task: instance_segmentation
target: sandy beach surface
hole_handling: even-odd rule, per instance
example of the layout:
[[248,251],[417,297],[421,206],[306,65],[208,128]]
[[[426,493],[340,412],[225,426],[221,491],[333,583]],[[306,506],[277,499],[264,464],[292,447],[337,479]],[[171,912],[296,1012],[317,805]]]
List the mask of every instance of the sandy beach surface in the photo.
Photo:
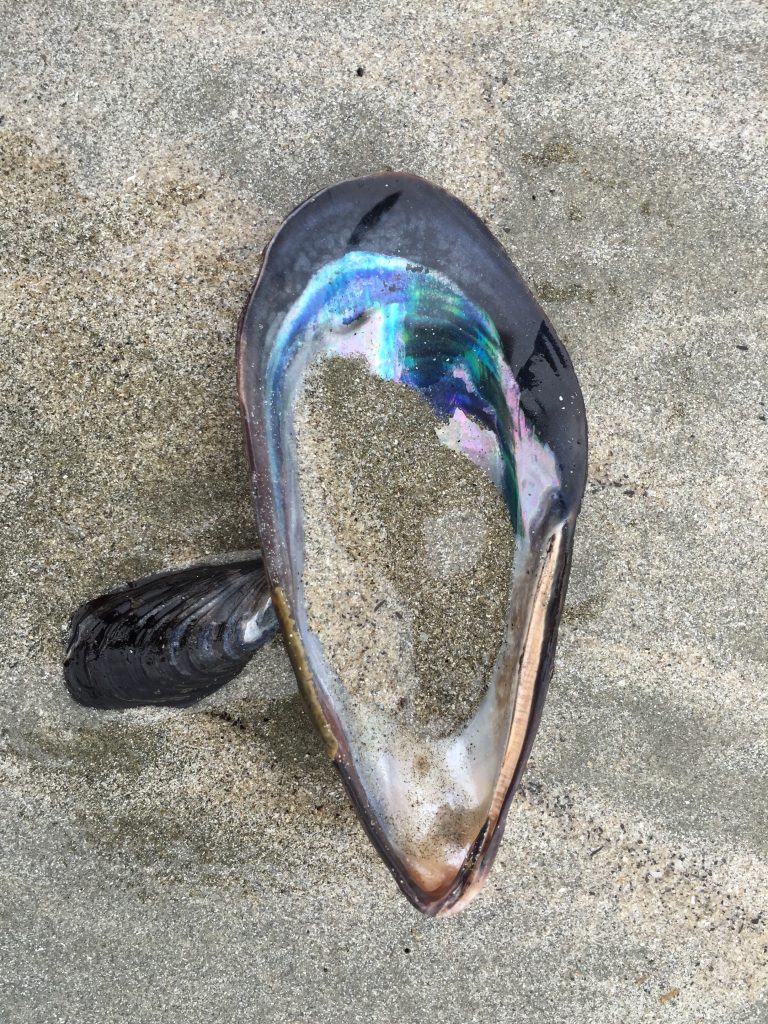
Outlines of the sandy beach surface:
[[[767,9],[756,2],[373,2],[208,0],[0,0],[0,964],[0,1019],[17,1024],[381,1022],[385,1024],[757,1024],[768,1020],[768,776],[768,421],[765,259]],[[235,388],[234,331],[265,243],[293,205],[334,180],[385,168],[415,171],[448,188],[475,209],[503,242],[564,338],[584,389],[590,425],[590,470],[553,683],[529,769],[486,892],[455,920],[427,921],[409,906],[372,850],[304,713],[279,639],[236,681],[192,710],[97,713],[74,706],[61,685],[62,630],[76,604],[125,578],[255,544]]]

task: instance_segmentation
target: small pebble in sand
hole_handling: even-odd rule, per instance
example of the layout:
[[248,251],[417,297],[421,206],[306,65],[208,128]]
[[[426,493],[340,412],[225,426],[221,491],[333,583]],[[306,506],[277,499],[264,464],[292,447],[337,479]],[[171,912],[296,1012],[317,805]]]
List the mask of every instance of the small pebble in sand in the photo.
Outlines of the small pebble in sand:
[[440,422],[426,401],[412,388],[374,376],[361,359],[323,357],[310,366],[296,410],[296,434],[305,535],[304,589],[310,627],[319,636],[329,662],[354,700],[371,703],[435,737],[458,732],[474,713],[487,688],[496,655],[502,642],[514,551],[514,533],[504,501],[490,479],[471,460],[441,444],[435,432]]

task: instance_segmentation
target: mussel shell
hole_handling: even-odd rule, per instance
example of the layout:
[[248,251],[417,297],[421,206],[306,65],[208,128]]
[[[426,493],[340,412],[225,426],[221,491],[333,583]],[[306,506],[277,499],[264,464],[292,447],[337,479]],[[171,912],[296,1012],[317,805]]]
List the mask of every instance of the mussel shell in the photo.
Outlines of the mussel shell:
[[[569,572],[574,526],[586,480],[586,420],[581,393],[567,353],[499,242],[464,204],[421,178],[405,174],[380,174],[341,183],[313,196],[288,218],[267,249],[261,271],[243,315],[238,338],[239,387],[259,536],[276,610],[302,692],[370,836],[408,898],[426,914],[445,914],[464,906],[483,883],[501,837],[506,811],[532,745],[552,667],[557,629]],[[403,260],[447,280],[492,322],[501,365],[511,376],[525,423],[553,463],[552,480],[544,497],[534,495],[537,517],[528,523],[510,509],[526,552],[511,594],[510,621],[519,624],[504,663],[509,707],[505,745],[486,821],[468,848],[462,865],[434,886],[426,886],[384,829],[360,773],[354,742],[322,676],[316,647],[307,631],[305,610],[301,606],[302,525],[291,430],[296,380],[275,373],[275,361],[281,359],[281,329],[319,273],[356,252]]]
[[64,669],[65,682],[73,698],[87,707],[118,709],[148,705],[184,706],[212,693],[239,674],[256,651],[274,635],[278,629],[260,554],[254,551],[253,557],[156,573],[118,587],[81,605],[71,620]]

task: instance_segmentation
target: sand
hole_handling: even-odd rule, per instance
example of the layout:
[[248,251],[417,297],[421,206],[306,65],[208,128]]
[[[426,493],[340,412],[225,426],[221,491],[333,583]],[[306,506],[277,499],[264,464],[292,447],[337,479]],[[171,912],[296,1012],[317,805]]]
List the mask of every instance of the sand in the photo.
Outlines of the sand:
[[309,370],[297,405],[296,434],[305,534],[304,588],[310,626],[319,637],[330,663],[349,693],[432,735],[443,736],[461,730],[475,712],[489,682],[492,667],[503,640],[514,549],[514,533],[504,500],[487,475],[466,457],[440,444],[435,430],[441,422],[415,389],[371,375],[362,359],[319,358]]
[[[428,1021],[437,1024],[760,1024],[767,1019],[768,638],[768,420],[764,234],[767,6],[755,0],[660,0],[655,3],[473,0],[469,4],[343,3],[158,0],[137,6],[111,0],[1,0],[0,318],[0,536],[4,607],[0,619],[0,905],[0,1018],[19,1024],[184,1024]],[[62,685],[60,632],[77,603],[122,579],[255,543],[234,376],[234,337],[239,314],[269,237],[291,207],[328,183],[388,166],[419,172],[467,201],[502,241],[563,337],[583,386],[590,424],[590,472],[552,682],[534,752],[485,893],[455,920],[424,920],[405,901],[364,834],[302,706],[283,647],[273,642],[242,677],[197,709],[105,715],[72,706]]]

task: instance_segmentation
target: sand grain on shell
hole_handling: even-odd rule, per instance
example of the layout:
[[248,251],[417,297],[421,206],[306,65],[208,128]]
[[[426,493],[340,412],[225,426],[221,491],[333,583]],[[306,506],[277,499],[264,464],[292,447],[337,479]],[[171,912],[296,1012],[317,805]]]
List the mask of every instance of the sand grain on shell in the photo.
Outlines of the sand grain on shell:
[[446,735],[461,727],[474,713],[486,689],[493,663],[502,642],[515,539],[504,501],[488,477],[468,459],[440,444],[434,430],[439,421],[416,390],[372,376],[361,359],[322,358],[308,371],[295,418],[305,530],[304,588],[310,626],[321,640],[330,663],[351,695],[398,715],[431,734]]

